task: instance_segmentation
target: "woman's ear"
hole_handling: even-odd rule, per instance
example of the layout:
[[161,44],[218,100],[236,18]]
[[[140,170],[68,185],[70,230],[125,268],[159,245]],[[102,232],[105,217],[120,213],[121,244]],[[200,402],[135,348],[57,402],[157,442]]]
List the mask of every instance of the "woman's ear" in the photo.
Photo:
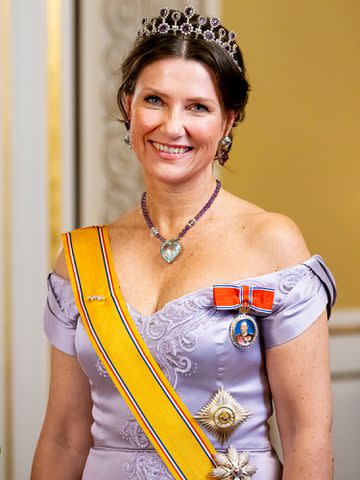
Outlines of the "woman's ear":
[[131,116],[132,97],[132,95],[126,95],[124,100],[124,104],[126,113],[126,123],[130,124]]
[[237,114],[237,112],[235,111],[230,111],[230,112],[227,117],[226,125],[224,133],[224,136],[228,136],[230,132],[233,127]]

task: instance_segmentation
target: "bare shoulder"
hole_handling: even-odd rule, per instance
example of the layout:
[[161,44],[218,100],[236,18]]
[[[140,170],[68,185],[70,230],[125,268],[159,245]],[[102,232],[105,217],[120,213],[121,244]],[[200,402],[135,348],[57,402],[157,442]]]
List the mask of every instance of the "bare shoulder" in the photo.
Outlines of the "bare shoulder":
[[[127,212],[126,212],[120,216],[110,224],[108,226],[110,237],[115,236],[120,236],[127,232],[130,227],[134,225],[139,217],[139,213],[137,208],[135,208]],[[65,256],[63,248],[61,248],[58,253],[53,270],[56,274],[66,279],[69,279],[69,276]]]
[[115,231],[124,228],[126,229],[131,227],[135,227],[143,222],[142,216],[139,207],[135,207],[130,210],[125,212],[108,225],[109,229]]
[[127,243],[132,241],[137,234],[141,231],[145,229],[145,225],[139,208],[137,207],[124,213],[108,225],[108,231],[113,253],[116,256],[118,246],[122,245],[122,249]]
[[282,269],[302,262],[310,256],[310,254],[301,231],[293,220],[284,214],[267,211],[261,207],[251,202],[246,201],[226,192],[226,198],[229,206],[229,210],[233,212],[233,219],[237,226],[237,234],[240,239],[245,238],[245,242],[248,254],[252,258],[253,262],[260,265],[259,270],[269,272]]
[[261,251],[261,256],[265,256],[269,263],[273,265],[273,270],[279,270],[299,263],[310,257],[310,254],[303,236],[299,228],[293,220],[287,216],[279,213],[263,211],[254,216],[253,230],[255,247]]
[[63,248],[59,251],[54,267],[53,271],[54,270],[56,274],[64,278],[69,279],[69,276],[66,263],[65,256]]

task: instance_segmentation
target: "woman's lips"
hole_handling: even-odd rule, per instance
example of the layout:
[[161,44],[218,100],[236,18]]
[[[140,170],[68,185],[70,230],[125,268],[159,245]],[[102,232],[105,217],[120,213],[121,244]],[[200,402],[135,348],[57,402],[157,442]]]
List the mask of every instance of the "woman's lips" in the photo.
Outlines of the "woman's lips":
[[153,147],[159,155],[165,158],[177,158],[187,153],[191,150],[192,150],[192,147],[177,145],[169,145],[153,141],[150,141]]

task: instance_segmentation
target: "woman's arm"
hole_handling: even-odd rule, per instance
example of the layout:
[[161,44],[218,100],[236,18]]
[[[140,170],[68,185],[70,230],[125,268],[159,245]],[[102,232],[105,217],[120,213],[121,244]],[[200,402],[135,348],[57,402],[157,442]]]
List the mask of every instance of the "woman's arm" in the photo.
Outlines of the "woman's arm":
[[329,350],[327,319],[325,311],[310,328],[296,338],[285,344],[267,350],[266,356],[268,375],[275,406],[284,459],[283,480],[302,480],[306,478],[316,478],[316,480],[329,480],[333,478],[333,463],[331,437],[332,407],[330,387]]
[[[48,404],[45,418],[34,457],[31,480],[70,480],[81,479],[84,467],[89,450],[92,445],[92,439],[90,430],[92,422],[92,405],[89,382],[76,358],[52,347],[51,352],[51,374]],[[61,249],[55,267],[56,274],[68,279],[68,274],[64,254]]]
[[[325,311],[310,328],[289,342],[266,350],[267,371],[275,406],[284,459],[283,480],[302,480],[306,478],[313,478],[317,480],[332,480],[333,464],[331,438],[332,408],[330,385],[329,350],[327,319]],[[260,224],[258,237],[259,251],[263,252],[272,267],[269,271],[285,268],[300,263],[310,255],[302,234],[294,222],[286,216],[273,213],[267,213]]]
[[90,430],[92,422],[92,405],[88,380],[81,368],[76,358],[66,354],[52,346],[51,361],[51,377],[48,404],[46,414],[34,458],[31,476],[31,480],[70,480],[81,479],[84,466],[92,441]]

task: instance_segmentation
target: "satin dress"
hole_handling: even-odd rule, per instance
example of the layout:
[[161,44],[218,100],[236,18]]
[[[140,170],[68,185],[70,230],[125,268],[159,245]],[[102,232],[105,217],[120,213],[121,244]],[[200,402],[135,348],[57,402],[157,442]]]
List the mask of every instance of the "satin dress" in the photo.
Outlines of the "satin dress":
[[[258,332],[256,340],[249,348],[243,349],[236,348],[230,338],[229,327],[238,310],[217,310],[214,305],[213,286],[188,293],[169,302],[151,316],[144,315],[127,303],[128,309],[140,333],[169,381],[194,416],[210,401],[215,393],[221,388],[232,395],[250,414],[223,445],[204,428],[204,431],[218,452],[225,452],[230,444],[239,451],[249,450],[251,463],[257,467],[257,472],[252,476],[251,480],[277,480],[281,478],[282,467],[270,442],[268,420],[272,413],[272,401],[265,363],[265,350],[290,341],[307,330],[326,308],[329,316],[336,294],[335,281],[320,255],[315,255],[303,263],[263,275],[238,281],[230,284],[270,288],[275,290],[274,304],[271,313],[263,314],[255,313]],[[77,358],[89,381],[93,406],[93,423],[91,429],[93,444],[88,456],[83,474],[83,480],[169,480],[173,478],[123,401],[93,349],[85,331],[74,300],[70,282],[52,272],[48,275],[48,297],[44,315],[44,328],[50,343],[58,349]],[[221,280],[214,278],[214,284]]]

